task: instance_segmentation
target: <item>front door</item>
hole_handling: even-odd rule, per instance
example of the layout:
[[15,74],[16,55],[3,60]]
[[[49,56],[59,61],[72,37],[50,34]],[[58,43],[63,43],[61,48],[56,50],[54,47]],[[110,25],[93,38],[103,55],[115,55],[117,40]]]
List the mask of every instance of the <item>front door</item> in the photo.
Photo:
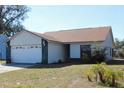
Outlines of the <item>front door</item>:
[[89,45],[81,45],[80,48],[81,54],[81,58],[84,64],[85,63],[91,63],[91,46]]

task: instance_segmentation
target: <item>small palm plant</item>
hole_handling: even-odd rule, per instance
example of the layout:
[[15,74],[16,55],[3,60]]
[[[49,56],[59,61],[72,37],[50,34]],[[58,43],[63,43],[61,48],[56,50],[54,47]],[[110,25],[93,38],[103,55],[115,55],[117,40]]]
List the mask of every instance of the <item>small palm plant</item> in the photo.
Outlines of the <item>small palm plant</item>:
[[86,71],[87,73],[86,74],[89,81],[94,81],[99,82],[105,85],[113,87],[118,87],[119,83],[119,81],[123,80],[124,78],[123,72],[121,71],[115,71],[109,68],[105,63],[100,63],[102,64],[98,64],[93,66]]

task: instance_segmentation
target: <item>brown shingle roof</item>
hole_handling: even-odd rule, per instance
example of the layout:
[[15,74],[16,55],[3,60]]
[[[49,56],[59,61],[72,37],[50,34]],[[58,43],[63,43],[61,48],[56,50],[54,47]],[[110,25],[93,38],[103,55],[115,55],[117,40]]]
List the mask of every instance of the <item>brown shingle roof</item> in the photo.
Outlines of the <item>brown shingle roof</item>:
[[[35,32],[33,32],[25,30],[26,31],[38,36],[48,40],[51,41],[59,42],[64,43],[79,42],[92,42],[103,41],[105,40],[107,36],[110,31],[111,31],[112,33],[111,28],[110,26],[105,26],[107,27],[102,27],[90,28],[74,29],[68,30],[64,30],[53,32],[47,32],[43,34]],[[19,32],[10,39],[8,40],[10,40],[16,37],[18,34],[24,32],[22,31],[20,32]]]
[[91,42],[104,41],[106,38],[108,34],[111,30],[111,27],[109,26],[105,26],[107,27],[102,27],[90,28],[76,29],[68,30],[64,30],[53,32],[47,32],[43,34],[42,35],[46,37],[48,39],[55,41],[64,42],[62,43],[73,42]]
[[[54,37],[43,34],[36,32],[31,32],[34,34],[45,39],[53,41],[57,41],[57,39],[54,38]],[[58,41],[58,42],[59,42],[60,41]]]

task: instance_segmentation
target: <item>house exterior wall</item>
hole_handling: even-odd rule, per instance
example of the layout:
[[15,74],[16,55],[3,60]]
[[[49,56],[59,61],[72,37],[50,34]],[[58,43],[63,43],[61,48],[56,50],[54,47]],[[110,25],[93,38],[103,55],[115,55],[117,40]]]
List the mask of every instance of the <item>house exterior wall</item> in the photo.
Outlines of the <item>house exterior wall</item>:
[[[18,35],[18,36],[11,40],[10,44],[11,48],[11,61],[15,63],[42,63],[42,41],[41,41],[42,39],[41,38],[34,35],[30,33],[26,32],[23,32]],[[64,45],[52,42],[48,42],[48,64],[51,63],[55,63],[59,61],[57,60],[62,60],[63,62],[64,58]],[[34,46],[36,45],[40,47],[38,48],[31,48],[29,47]],[[21,45],[22,49],[15,49],[19,47],[20,47]]]
[[112,34],[110,32],[107,36],[106,40],[100,45],[104,48],[107,48],[106,55],[107,60],[111,60],[112,58],[112,49],[113,45]]
[[1,33],[0,38],[0,59],[5,60],[6,58],[6,54],[7,44],[6,43],[7,39],[8,39],[6,35],[2,35]]
[[34,35],[30,33],[26,32],[23,32],[21,33],[15,37],[15,38],[10,41],[11,51],[11,61],[15,63],[41,63],[42,59],[42,51],[41,38]]
[[97,42],[96,42],[92,43],[94,42],[90,43],[71,43],[70,46],[70,58],[80,58],[80,45],[91,45],[91,55],[93,51],[93,47],[94,48],[97,46],[103,48],[107,48],[106,53],[106,60],[111,60],[112,58],[112,48],[113,44],[112,35],[110,32],[107,36],[105,41],[104,42],[100,42],[99,43]]
[[31,33],[25,31],[23,32],[18,35],[17,34],[17,38],[16,36],[15,38],[11,40],[10,45],[16,46],[17,45],[28,45],[37,44],[41,44],[41,38],[35,35],[34,35]]
[[59,60],[65,61],[64,60],[64,46],[65,45],[56,43],[50,42],[48,44],[48,63],[57,63],[58,61]]
[[[35,35],[29,32],[23,31],[25,32],[22,32],[10,41],[11,51],[11,61],[17,63],[42,63],[42,38]],[[105,41],[103,42],[96,43],[92,42],[86,43],[70,43],[70,58],[80,58],[80,45],[91,45],[91,52],[93,51],[92,48],[96,47],[96,45],[101,47],[102,48],[106,48],[106,47],[108,48],[106,57],[108,60],[112,59],[111,51],[112,52],[110,49],[111,49],[113,44],[112,39],[112,35],[110,32],[107,36]],[[48,63],[55,63],[59,61],[57,60],[61,60],[64,61],[65,55],[65,49],[63,44],[52,42],[49,41],[48,44]]]
[[96,47],[96,45],[99,46],[101,45],[98,43],[71,43],[70,46],[70,58],[80,58],[80,45],[91,45],[91,51],[92,53],[92,48]]

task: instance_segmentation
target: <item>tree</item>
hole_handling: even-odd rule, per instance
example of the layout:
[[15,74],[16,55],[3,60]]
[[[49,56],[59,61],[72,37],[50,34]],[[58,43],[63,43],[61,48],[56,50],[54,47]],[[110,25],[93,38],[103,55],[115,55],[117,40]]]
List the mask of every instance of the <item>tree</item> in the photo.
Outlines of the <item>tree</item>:
[[23,27],[22,23],[25,19],[27,17],[27,13],[30,9],[26,6],[22,5],[0,5],[0,34],[6,34],[7,36],[11,36],[15,34],[15,33],[23,30],[24,29],[24,25]]
[[115,38],[115,48],[117,49],[121,48],[121,40],[120,42],[118,38]]
[[120,40],[116,38],[115,41],[115,50],[116,48],[115,56],[117,57],[124,58],[124,40],[121,40],[120,42]]

